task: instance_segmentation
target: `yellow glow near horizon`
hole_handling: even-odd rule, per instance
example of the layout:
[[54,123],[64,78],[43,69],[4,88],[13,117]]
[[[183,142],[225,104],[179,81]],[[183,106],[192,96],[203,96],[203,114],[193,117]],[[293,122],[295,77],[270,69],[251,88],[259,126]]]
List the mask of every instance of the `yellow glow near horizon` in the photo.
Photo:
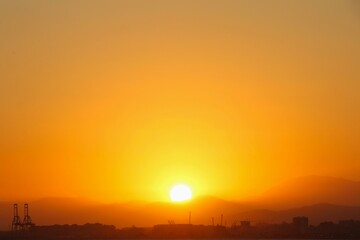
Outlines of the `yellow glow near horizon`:
[[192,197],[192,193],[191,189],[187,186],[183,184],[178,184],[171,189],[170,194],[171,201],[175,202],[179,202],[187,200],[190,200]]
[[[297,176],[324,175],[360,180],[360,129],[358,125],[360,117],[359,79],[360,39],[359,4],[354,1],[235,1],[231,0],[217,1],[146,0],[100,1],[0,1],[0,133],[0,201],[26,201],[54,196],[65,197],[82,197],[105,202],[150,201],[170,201],[169,191],[175,184],[188,183],[194,198],[206,195],[228,200],[238,200],[259,195],[284,181]],[[8,181],[8,179],[24,179],[27,181]]]

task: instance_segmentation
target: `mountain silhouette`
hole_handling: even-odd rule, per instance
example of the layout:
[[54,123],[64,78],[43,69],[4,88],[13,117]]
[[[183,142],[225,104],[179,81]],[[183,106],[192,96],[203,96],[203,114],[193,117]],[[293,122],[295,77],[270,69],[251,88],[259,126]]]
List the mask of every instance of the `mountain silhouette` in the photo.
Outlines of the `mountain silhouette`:
[[294,216],[305,216],[309,217],[310,223],[317,226],[320,222],[329,221],[338,222],[339,220],[356,219],[360,219],[360,206],[352,207],[354,206],[342,206],[323,203],[313,205],[277,211],[262,209],[258,210],[254,210],[243,212],[230,217],[235,220],[247,219],[257,223],[272,223],[291,222]]
[[[144,202],[134,202],[105,204],[81,198],[46,198],[28,202],[30,209],[30,215],[35,223],[39,225],[60,224],[75,224],[96,223],[111,224],[120,227],[136,226],[149,227],[155,224],[167,224],[170,219],[177,223],[189,223],[189,214],[191,210],[191,223],[210,225],[214,217],[214,224],[220,224],[221,213],[224,217],[224,224],[230,225],[237,221],[247,219],[257,222],[266,222],[271,223],[289,221],[295,216],[304,215],[310,217],[310,223],[315,224],[325,220],[338,221],[344,219],[360,219],[360,183],[353,181],[329,177],[309,176],[291,180],[272,189],[252,200],[240,201],[229,201],[209,196],[198,197],[190,201],[181,203],[161,202],[148,203]],[[12,202],[0,202],[0,231],[9,229],[12,219]],[[23,203],[19,202],[19,215],[23,219]]]
[[360,206],[360,181],[353,181],[344,179],[325,176],[305,176],[292,179],[277,186],[250,200],[250,201],[264,208],[279,209],[284,209],[317,204],[320,203],[328,203],[336,205],[353,206]]

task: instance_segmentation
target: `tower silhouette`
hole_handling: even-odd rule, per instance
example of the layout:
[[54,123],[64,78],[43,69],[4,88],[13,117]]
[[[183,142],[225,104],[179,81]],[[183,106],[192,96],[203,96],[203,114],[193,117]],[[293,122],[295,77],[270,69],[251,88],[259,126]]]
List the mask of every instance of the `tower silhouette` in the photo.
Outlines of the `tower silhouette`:
[[13,231],[17,231],[21,229],[22,228],[22,224],[20,218],[18,214],[18,204],[14,204],[13,206],[13,210],[14,214],[12,222],[12,226],[11,230]]
[[22,223],[24,230],[28,230],[30,227],[34,225],[32,222],[31,218],[29,214],[29,207],[27,203],[25,204],[24,205],[24,214],[23,225]]

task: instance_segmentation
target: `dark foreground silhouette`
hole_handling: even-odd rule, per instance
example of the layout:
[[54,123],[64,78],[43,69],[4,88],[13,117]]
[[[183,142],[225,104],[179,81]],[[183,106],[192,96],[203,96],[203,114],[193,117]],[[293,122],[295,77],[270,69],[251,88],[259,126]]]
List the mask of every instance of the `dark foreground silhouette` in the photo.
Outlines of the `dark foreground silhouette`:
[[32,226],[28,229],[15,231],[0,232],[0,239],[27,239],[31,240],[40,239],[46,240],[47,239],[126,239],[161,238],[165,239],[172,238],[287,238],[322,239],[329,238],[356,239],[360,239],[360,221],[350,220],[341,221],[337,223],[329,222],[323,222],[316,226],[308,225],[308,217],[294,217],[292,223],[272,224],[258,224],[253,227],[249,221],[241,221],[239,225],[235,224],[229,227],[218,225],[209,225],[177,224],[169,223],[171,224],[156,225],[151,228],[145,228],[133,227],[118,229],[112,225],[103,225],[98,223],[81,225],[66,225]]

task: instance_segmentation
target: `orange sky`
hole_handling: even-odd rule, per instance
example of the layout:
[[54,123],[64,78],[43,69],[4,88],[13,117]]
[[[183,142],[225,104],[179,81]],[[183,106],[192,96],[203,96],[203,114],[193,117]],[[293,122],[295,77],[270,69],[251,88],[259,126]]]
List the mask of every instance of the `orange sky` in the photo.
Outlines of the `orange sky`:
[[307,174],[331,175],[360,180],[360,80],[360,4],[356,1],[233,1],[227,0],[139,1],[29,1],[7,0],[0,3],[0,199],[31,199],[49,196],[81,196],[103,201],[121,201],[134,200],[159,201],[168,200],[168,189],[176,183],[185,183],[192,187],[194,195],[212,195],[228,199],[238,199],[259,193],[286,179]]

